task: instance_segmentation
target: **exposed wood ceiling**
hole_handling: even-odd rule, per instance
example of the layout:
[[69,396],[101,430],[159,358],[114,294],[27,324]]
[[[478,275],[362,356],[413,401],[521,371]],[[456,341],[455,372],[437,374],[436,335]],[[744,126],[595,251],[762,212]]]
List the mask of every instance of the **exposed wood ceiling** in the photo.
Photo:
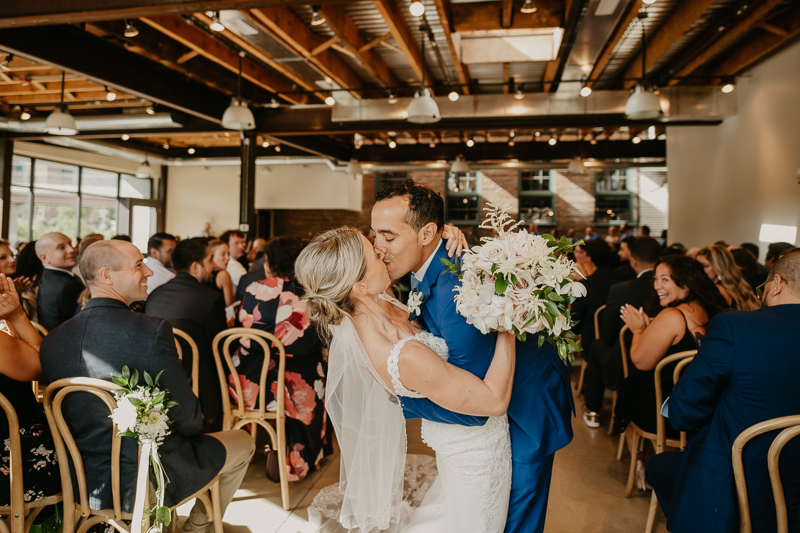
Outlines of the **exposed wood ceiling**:
[[[570,91],[585,83],[597,90],[631,88],[642,75],[642,27],[647,32],[646,69],[648,81],[659,86],[690,84],[707,85],[727,82],[797,39],[800,32],[800,3],[792,0],[660,0],[648,7],[640,0],[619,0],[615,24],[609,27],[590,64],[581,63],[572,52],[583,34],[597,28],[596,2],[585,0],[535,0],[536,13],[521,14],[522,0],[500,0],[451,4],[450,0],[425,0],[425,18],[414,18],[408,11],[409,0],[321,0],[319,13],[327,22],[311,25],[312,6],[288,0],[30,0],[0,4],[0,113],[16,120],[25,111],[43,119],[61,99],[61,71],[66,70],[64,100],[75,115],[143,112],[148,106],[185,113],[194,121],[181,132],[130,132],[135,141],[158,150],[158,146],[231,148],[239,144],[237,135],[220,133],[219,118],[236,90],[240,58],[242,66],[241,92],[257,113],[260,134],[279,143],[292,136],[294,146],[333,157],[353,151],[352,132],[365,135],[365,147],[382,146],[386,126],[398,129],[398,146],[429,145],[432,138],[458,144],[471,135],[477,143],[506,143],[511,129],[523,137],[537,131],[524,121],[465,119],[427,127],[331,123],[324,101],[330,94],[357,99],[386,98],[390,93],[410,96],[423,78],[435,94],[473,94]],[[555,61],[497,63],[462,65],[459,45],[462,35],[490,31],[521,32],[556,27],[565,29]],[[648,125],[628,124],[618,116],[589,118],[578,124],[537,122],[566,142],[630,138]],[[220,12],[225,31],[211,31],[212,11]],[[135,25],[139,35],[125,37],[126,19]],[[122,132],[92,132],[94,136],[119,137]],[[274,106],[313,106],[307,110],[292,108],[269,109]],[[106,99],[109,89],[117,94],[113,102]],[[8,134],[19,139],[36,136]]]

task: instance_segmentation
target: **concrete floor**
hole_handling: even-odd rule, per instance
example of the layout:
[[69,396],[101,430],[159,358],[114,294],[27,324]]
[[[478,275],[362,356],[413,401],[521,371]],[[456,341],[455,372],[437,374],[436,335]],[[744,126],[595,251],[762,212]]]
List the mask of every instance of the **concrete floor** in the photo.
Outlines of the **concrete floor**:
[[[614,533],[643,532],[651,493],[635,490],[630,500],[623,497],[630,459],[627,450],[620,463],[615,460],[618,438],[606,436],[606,428],[588,429],[581,420],[582,397],[576,396],[579,417],[573,419],[574,439],[570,445],[556,454],[545,531],[549,533],[593,532]],[[256,459],[249,469],[246,479],[224,517],[225,533],[313,533],[313,527],[308,523],[306,509],[321,488],[337,482],[339,469],[338,454],[324,460],[319,471],[310,473],[303,481],[290,483],[291,511],[284,511],[281,505],[279,485],[267,480],[264,473],[264,454],[258,452]],[[409,452],[431,454],[431,450],[420,441],[419,421],[411,421],[408,428]],[[655,531],[661,533],[666,532],[663,515],[659,509]],[[177,509],[182,518],[188,515],[191,503]],[[607,424],[608,412],[604,411],[603,422]]]

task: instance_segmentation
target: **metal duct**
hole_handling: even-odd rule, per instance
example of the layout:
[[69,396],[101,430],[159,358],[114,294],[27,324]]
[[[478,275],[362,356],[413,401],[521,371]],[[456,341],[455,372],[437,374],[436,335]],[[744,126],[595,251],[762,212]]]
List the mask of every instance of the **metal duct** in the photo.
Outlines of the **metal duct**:
[[[529,93],[520,101],[510,94],[466,95],[453,103],[446,97],[436,97],[442,118],[464,119],[469,118],[589,115],[625,115],[625,105],[631,91],[596,91],[587,99],[576,94],[554,93]],[[736,114],[736,98],[733,93],[725,94],[716,87],[675,86],[660,89],[660,98],[664,116],[660,121],[667,122],[679,120],[707,121],[717,121]],[[335,105],[332,109],[332,122],[405,120],[407,116],[406,109],[412,98],[400,98],[397,104],[390,104],[384,99],[363,100],[353,105]]]
[[[128,130],[145,129],[180,128],[184,125],[174,119],[179,115],[171,113],[157,113],[153,115],[146,114],[90,116],[76,116],[78,131]],[[14,119],[0,118],[0,130],[6,130],[22,132],[44,132],[46,119],[33,119],[25,121]]]

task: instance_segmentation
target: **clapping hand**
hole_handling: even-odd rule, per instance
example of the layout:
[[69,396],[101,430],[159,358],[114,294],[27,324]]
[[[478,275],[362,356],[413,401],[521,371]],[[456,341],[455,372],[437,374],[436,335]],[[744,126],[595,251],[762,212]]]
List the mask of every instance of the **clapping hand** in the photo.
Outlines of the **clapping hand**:
[[21,309],[20,297],[19,296],[13,280],[7,277],[3,274],[0,274],[0,318],[4,318],[8,317]]
[[448,257],[460,256],[463,251],[469,248],[466,238],[462,231],[454,226],[446,224],[443,229],[442,238],[446,240],[445,245],[448,252]]
[[649,318],[642,308],[636,309],[628,303],[627,305],[621,307],[621,317],[633,333],[642,333],[650,323]]
[[16,285],[17,293],[20,294],[24,293],[30,290],[32,285],[32,280],[28,277],[19,277],[14,280],[14,284]]

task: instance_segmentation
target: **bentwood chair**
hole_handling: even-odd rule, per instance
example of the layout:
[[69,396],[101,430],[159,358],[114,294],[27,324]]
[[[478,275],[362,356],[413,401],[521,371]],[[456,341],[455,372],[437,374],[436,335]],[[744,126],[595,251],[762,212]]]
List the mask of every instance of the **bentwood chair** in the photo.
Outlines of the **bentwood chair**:
[[[33,381],[32,386],[34,394],[37,400],[37,402],[41,403],[43,398],[43,388],[40,387],[40,383],[37,381]],[[48,334],[48,330],[43,326],[37,322],[30,320],[31,324],[38,333],[43,337],[44,337]]]
[[[250,425],[252,437],[255,441],[258,425],[266,430],[271,440],[273,450],[277,450],[279,467],[282,503],[284,509],[289,511],[290,505],[286,451],[285,420],[285,370],[286,356],[283,344],[272,334],[252,328],[231,328],[218,333],[213,342],[213,350],[222,392],[223,412],[223,430],[237,429]],[[246,409],[240,378],[232,359],[231,346],[233,342],[248,339],[250,343],[258,343],[263,350],[264,360],[259,381],[259,393],[255,411]],[[277,364],[276,411],[266,411],[266,401],[267,379],[271,358],[277,356]],[[236,405],[232,407],[230,393],[236,393]],[[226,374],[230,375],[230,385],[226,379]],[[271,426],[270,421],[274,421],[275,427]],[[273,346],[271,351],[268,342]]]
[[737,494],[740,519],[740,533],[750,533],[752,529],[751,517],[743,461],[743,450],[745,445],[754,438],[765,433],[785,428],[774,440],[768,451],[768,469],[776,507],[777,533],[789,533],[787,507],[779,470],[779,456],[785,445],[791,440],[800,434],[800,415],[794,415],[769,420],[756,424],[743,431],[734,442],[732,449],[732,462]]
[[190,377],[192,390],[195,396],[199,396],[199,350],[197,345],[193,339],[184,331],[177,328],[173,328],[176,346],[179,358],[183,361],[183,349],[180,341],[185,341],[191,351],[191,362],[192,364]]
[[[626,378],[629,376],[628,361],[628,355],[626,341],[626,333],[630,330],[626,323],[621,329],[619,335],[619,339],[622,361],[623,377]],[[609,436],[613,433],[613,429],[615,424],[615,410],[618,396],[617,391],[614,391],[612,397],[612,415],[608,431]],[[620,462],[624,450],[625,436],[623,431],[620,435],[616,458]]]
[[[120,532],[129,533],[130,527],[123,522],[132,520],[132,513],[123,512],[122,508],[120,480],[120,457],[122,438],[118,434],[118,427],[112,422],[110,469],[113,508],[100,510],[90,509],[87,482],[82,457],[70,428],[62,413],[63,402],[68,395],[73,393],[90,394],[102,400],[109,409],[109,415],[118,406],[111,392],[120,388],[114,383],[98,379],[78,377],[61,379],[49,385],[45,391],[44,406],[59,459],[59,467],[61,476],[64,508],[63,533],[73,533],[77,526],[77,533],[85,533],[95,525],[103,523],[113,526]],[[203,503],[207,516],[212,517],[215,533],[223,533],[219,489],[219,475],[205,487],[170,509],[175,508],[192,499],[198,499]],[[69,457],[72,463],[80,502],[75,502]],[[145,508],[149,504],[145,495]]]
[[22,448],[18,418],[12,405],[4,395],[0,394],[0,406],[5,413],[8,423],[10,448],[9,452],[10,462],[7,466],[10,471],[10,505],[0,506],[0,517],[5,517],[5,521],[0,518],[0,532],[7,533],[27,533],[41,510],[45,507],[62,501],[62,493],[53,495],[31,502],[25,502],[24,497],[23,469],[21,452]]
[[26,314],[31,321],[37,319],[38,307],[38,303],[36,299],[31,296],[27,294],[21,294],[21,303]]
[[[656,391],[657,429],[655,451],[656,454],[664,453],[666,446],[677,447],[683,450],[686,444],[686,432],[680,432],[680,437],[678,441],[666,438],[666,419],[661,413],[661,407],[664,400],[660,377],[660,371],[667,365],[674,361],[678,361],[673,371],[673,384],[677,382],[683,370],[693,359],[698,350],[691,350],[670,355],[662,360],[657,367],[655,379]],[[651,495],[651,500],[648,512],[645,533],[652,533],[654,527],[656,511],[658,507],[658,500],[654,490]]]
[[[596,310],[594,314],[594,328],[595,334],[594,339],[582,341],[582,345],[584,353],[591,346],[591,341],[599,338],[599,318],[607,305],[603,305]],[[582,358],[581,370],[577,387],[578,392],[581,391],[584,379],[587,363],[585,355]]]

